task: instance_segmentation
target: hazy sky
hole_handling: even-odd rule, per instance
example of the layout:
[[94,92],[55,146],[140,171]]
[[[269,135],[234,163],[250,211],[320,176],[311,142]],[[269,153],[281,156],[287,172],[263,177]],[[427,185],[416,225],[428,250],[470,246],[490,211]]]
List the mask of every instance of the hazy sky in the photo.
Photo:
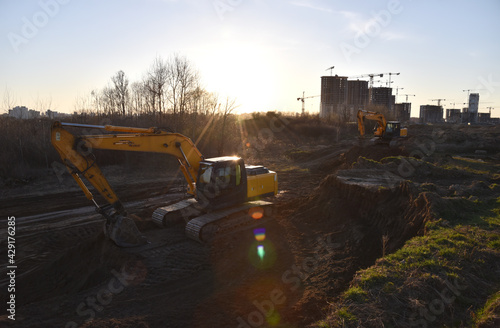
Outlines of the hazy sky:
[[[165,58],[177,53],[188,58],[198,70],[206,89],[236,98],[242,111],[300,111],[301,103],[296,99],[305,91],[307,96],[320,95],[320,76],[329,74],[328,67],[335,66],[334,74],[352,76],[374,73],[400,72],[400,76],[392,76],[392,87],[402,87],[398,94],[412,94],[412,116],[418,116],[418,107],[423,104],[436,104],[429,99],[445,98],[445,108],[462,107],[468,95],[463,89],[480,89],[480,112],[486,112],[488,107],[494,107],[493,116],[500,116],[500,0],[457,1],[393,0],[388,1],[264,0],[42,0],[37,1],[0,0],[0,109],[4,110],[5,89],[17,104],[37,109],[37,104],[51,102],[51,108],[63,112],[73,112],[76,98],[107,85],[116,71],[123,70],[131,81],[139,81],[157,56]],[[319,112],[319,98],[306,99],[306,111]],[[385,75],[376,86],[387,81]],[[404,101],[405,97],[398,96],[398,102]]]

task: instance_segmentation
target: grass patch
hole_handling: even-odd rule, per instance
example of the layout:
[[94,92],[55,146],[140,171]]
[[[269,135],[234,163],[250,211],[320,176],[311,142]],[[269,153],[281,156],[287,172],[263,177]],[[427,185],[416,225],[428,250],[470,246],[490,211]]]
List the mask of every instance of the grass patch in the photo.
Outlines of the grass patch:
[[357,322],[357,317],[346,308],[341,308],[337,313],[338,317],[344,324],[347,320],[347,323]]
[[500,223],[498,212],[498,208],[500,205],[499,199],[491,199],[482,201],[463,198],[454,197],[452,198],[444,198],[443,201],[436,205],[435,211],[439,213],[440,218],[447,221],[452,225],[466,225],[479,226],[487,228],[496,224],[494,223]]
[[313,152],[309,151],[302,150],[297,148],[293,148],[295,149],[292,149],[285,151],[284,155],[288,158],[292,160],[297,161],[305,160],[309,158]]
[[[331,315],[324,321],[332,327],[406,327],[410,326],[447,327],[500,327],[500,277],[498,273],[500,258],[500,186],[494,183],[500,169],[500,165],[495,163],[457,157],[450,159],[444,166],[401,157],[388,157],[381,160],[383,164],[399,165],[405,161],[411,162],[419,175],[414,178],[421,182],[419,191],[428,193],[428,209],[435,219],[426,222],[424,234],[407,241],[403,247],[379,260],[372,266],[357,272],[348,289],[334,306]],[[438,187],[448,180],[462,189],[457,189],[462,197],[442,197],[437,194]],[[436,184],[427,182],[435,178]]]
[[367,292],[360,287],[359,286],[355,286],[348,289],[344,294],[345,299],[348,300],[352,300],[352,301],[361,303],[366,301],[367,299]]
[[[386,326],[402,326],[416,324],[421,320],[426,320],[434,326],[444,326],[454,322],[452,326],[470,326],[474,319],[469,315],[477,310],[477,322],[488,322],[492,320],[494,312],[500,308],[500,302],[498,294],[491,296],[491,287],[500,285],[500,278],[491,265],[500,261],[500,236],[498,226],[487,222],[498,222],[500,214],[500,200],[472,205],[470,201],[465,200],[452,205],[456,211],[465,211],[464,219],[459,222],[450,215],[446,214],[447,226],[437,225],[428,230],[426,235],[408,240],[404,247],[380,260],[376,264],[357,273],[349,289],[342,295],[340,305],[341,310],[335,311],[331,322],[332,327],[354,327],[358,324],[372,320],[373,315],[365,309],[378,309]],[[474,215],[472,209],[478,209],[478,213]],[[483,304],[488,297],[491,297],[487,304]],[[465,221],[475,225],[463,225]],[[346,318],[357,318],[356,322]],[[334,322],[343,324],[335,326]],[[434,320],[426,319],[426,315]]]
[[500,323],[500,318],[497,313],[500,313],[500,291],[498,291],[490,297],[487,301],[483,308],[480,309],[476,314],[475,319],[475,323],[476,327],[498,327]]
[[500,165],[498,164],[486,161],[466,158],[460,157],[452,157],[452,161],[444,165],[443,164],[443,168],[456,169],[465,170],[471,173],[478,174],[497,174],[500,170]]

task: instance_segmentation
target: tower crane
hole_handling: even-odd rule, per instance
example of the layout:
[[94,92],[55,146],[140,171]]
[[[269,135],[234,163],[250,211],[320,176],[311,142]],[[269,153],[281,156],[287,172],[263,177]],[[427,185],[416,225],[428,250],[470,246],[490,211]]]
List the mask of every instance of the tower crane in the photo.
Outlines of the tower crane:
[[391,76],[394,75],[400,75],[400,72],[395,73],[389,72],[391,73],[383,73],[383,75],[389,75],[389,78],[387,84],[390,88],[390,86],[391,82],[392,84],[391,80]]
[[396,91],[396,98],[395,99],[397,103],[398,92],[399,90],[403,90],[405,88],[401,88],[398,87],[394,88]]
[[306,114],[305,113],[305,99],[319,97],[320,95],[311,96],[305,97],[305,92],[304,90],[302,97],[298,97],[297,99],[298,101],[302,101],[302,115]]
[[358,76],[350,77],[359,79],[360,78],[364,78],[369,77],[369,103],[371,104],[373,101],[372,90],[374,81],[374,77],[383,77],[384,75],[385,74],[389,75],[389,79],[388,83],[389,87],[392,82],[391,81],[391,76],[394,75],[399,75],[400,73],[394,73],[390,72],[392,73],[379,73],[366,74]]
[[[455,102],[451,103],[450,101],[450,105],[453,105],[453,108],[455,108],[455,105],[458,104]],[[460,106],[460,104],[464,105],[469,103],[458,103]]]
[[369,97],[368,95],[369,100],[369,104],[372,104],[373,102],[373,95],[372,90],[374,81],[374,77],[383,77],[384,73],[379,73],[375,74],[368,74],[352,77],[357,79],[362,78],[369,77]]
[[401,96],[406,96],[406,103],[408,103],[408,97],[411,96],[416,96],[413,94],[404,94]]
[[485,89],[464,89],[466,90],[462,90],[462,92],[467,92],[467,101],[469,100],[470,92],[473,91],[480,91]]
[[373,86],[373,82],[374,82],[373,78],[376,77],[383,77],[384,73],[380,73],[376,74],[366,74],[358,76],[350,77],[356,79],[369,77],[370,79],[369,86],[370,90]]
[[437,101],[438,103],[438,107],[439,105],[440,107],[441,101],[445,101],[447,99],[438,98],[440,99],[429,99],[432,101]]
[[332,72],[335,66],[332,66],[328,68],[327,67],[326,71],[330,70],[330,76],[332,76]]

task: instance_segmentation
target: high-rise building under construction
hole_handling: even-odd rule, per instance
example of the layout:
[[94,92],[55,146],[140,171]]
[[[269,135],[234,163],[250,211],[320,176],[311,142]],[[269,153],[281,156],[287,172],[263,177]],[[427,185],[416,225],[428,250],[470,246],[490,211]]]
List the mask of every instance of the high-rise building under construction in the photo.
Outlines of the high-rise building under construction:
[[479,97],[479,93],[471,93],[469,96],[469,103],[468,110],[469,116],[468,118],[470,123],[477,123],[478,121],[478,111]]
[[321,77],[321,98],[320,117],[325,118],[329,118],[336,117],[344,121],[350,120],[354,119],[358,110],[364,109],[368,102],[368,98],[369,94],[368,89],[368,81],[358,80],[348,80],[348,78],[344,76],[339,76],[325,76]]
[[344,105],[346,100],[347,86],[347,77],[335,75],[336,76],[321,76],[321,96],[320,113],[320,117],[325,118],[330,118],[334,116],[339,115],[342,111],[342,105]]

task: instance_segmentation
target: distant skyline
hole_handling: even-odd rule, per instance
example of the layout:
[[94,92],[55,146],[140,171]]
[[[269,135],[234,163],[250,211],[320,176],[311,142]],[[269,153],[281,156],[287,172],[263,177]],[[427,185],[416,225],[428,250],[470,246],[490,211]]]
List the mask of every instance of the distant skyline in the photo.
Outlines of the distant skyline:
[[[330,75],[329,67],[334,66],[333,75],[354,76],[376,73],[400,72],[391,77],[393,88],[400,87],[398,102],[405,101],[404,93],[417,95],[408,99],[412,104],[412,117],[418,116],[420,105],[437,104],[433,99],[447,99],[441,103],[446,108],[463,108],[467,98],[467,89],[479,89],[479,111],[486,112],[493,106],[492,116],[500,117],[500,0],[470,1],[419,1],[403,0],[375,1],[279,0],[275,1],[253,0],[109,0],[105,1],[51,0],[0,0],[0,112],[6,111],[4,99],[7,92],[15,105],[38,109],[39,104],[50,104],[50,109],[68,113],[73,112],[76,99],[108,85],[116,71],[123,70],[131,82],[141,80],[157,55],[165,59],[175,54],[185,56],[199,72],[203,87],[224,97],[236,98],[241,112],[272,111],[300,112],[302,104],[297,99],[305,91],[306,97],[320,94],[320,76]],[[306,111],[318,114],[320,99],[306,99]],[[388,75],[374,86],[386,85]]]

